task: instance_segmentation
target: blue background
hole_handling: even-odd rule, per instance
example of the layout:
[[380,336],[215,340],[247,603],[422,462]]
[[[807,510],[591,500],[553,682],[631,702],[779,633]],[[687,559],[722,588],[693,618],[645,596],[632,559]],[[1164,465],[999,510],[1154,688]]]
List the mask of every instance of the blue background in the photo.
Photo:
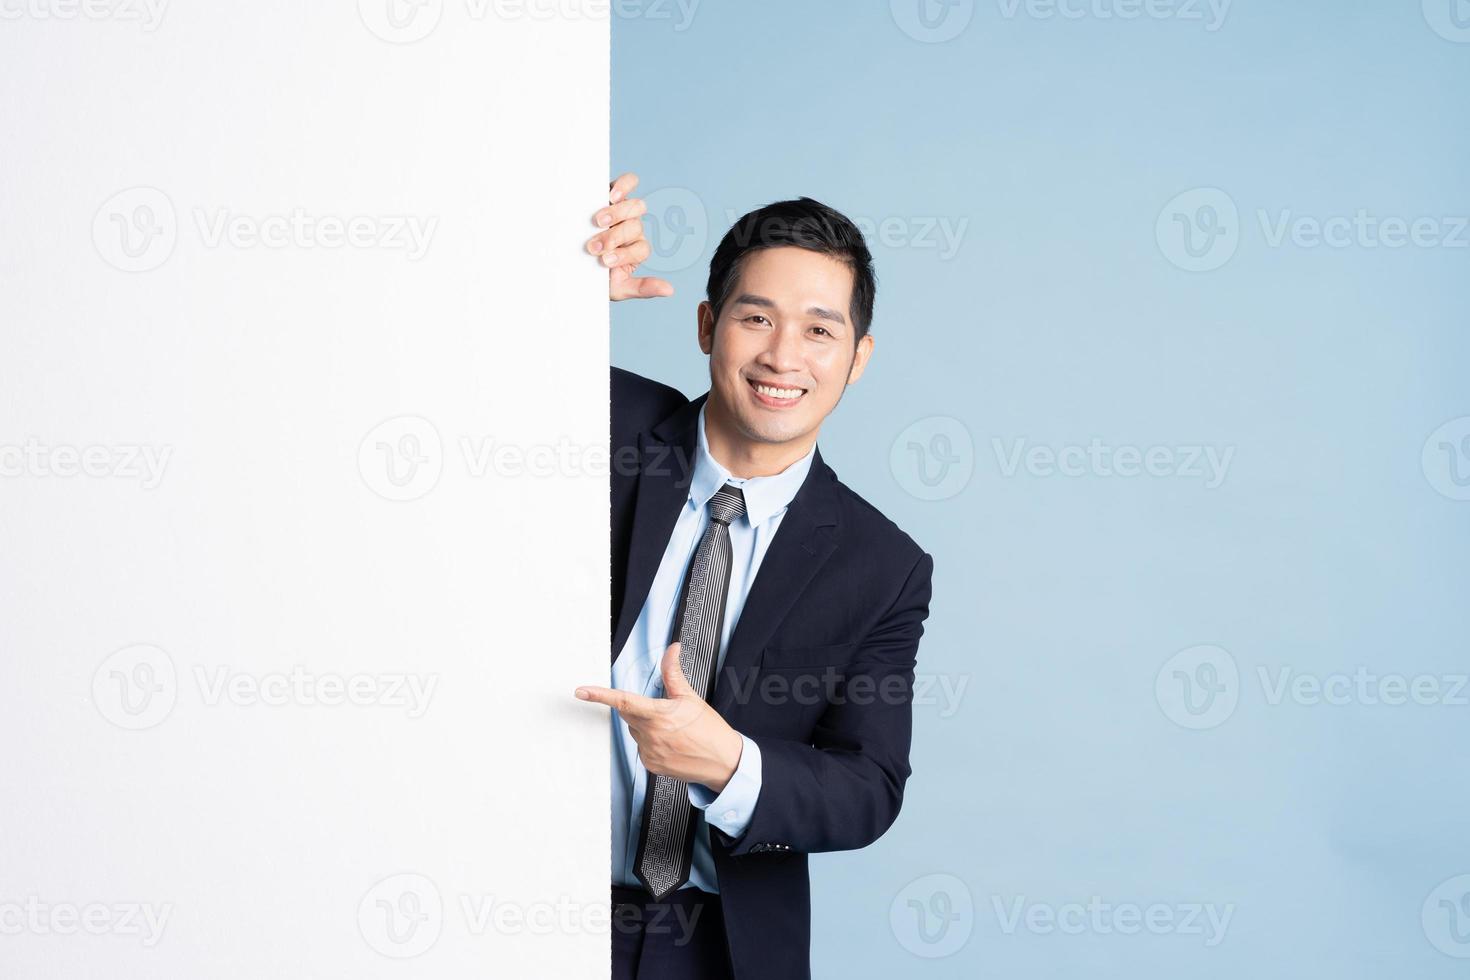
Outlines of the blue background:
[[[625,2],[613,12],[613,169],[640,172],[653,209],[646,223],[677,296],[614,307],[613,362],[699,395],[709,384],[694,325],[710,254],[735,215],[804,193],[890,232],[872,244],[880,279],[870,368],[821,429],[819,446],[839,477],[909,532],[936,559],[935,591],[917,668],[935,687],[915,712],[914,771],[898,823],[865,851],[812,856],[815,977],[1464,977],[1470,970],[1470,740],[1467,639],[1470,449],[1467,307],[1470,134],[1470,6],[1450,2],[1234,2],[1223,15],[1182,0],[1124,20],[1116,0],[1072,2],[1074,15],[1002,0],[928,7],[934,38],[906,2]],[[1094,439],[1109,447],[1169,447],[1175,461],[1158,475],[1119,476],[1092,464],[1076,475],[1008,461],[1016,446],[1085,447]],[[1386,704],[1372,683],[1326,704],[1308,688],[1278,696],[1281,678],[1325,681],[1360,670],[1436,685],[1430,704]],[[1309,224],[1362,211],[1373,220],[1429,218],[1420,243],[1391,247],[1370,227],[1338,247],[1313,241]],[[1117,917],[1077,920],[1066,905],[1163,905],[1175,923],[1125,934]],[[1183,465],[1190,446],[1232,452],[1219,484]],[[1196,904],[1231,914],[1222,935],[1189,913]]]

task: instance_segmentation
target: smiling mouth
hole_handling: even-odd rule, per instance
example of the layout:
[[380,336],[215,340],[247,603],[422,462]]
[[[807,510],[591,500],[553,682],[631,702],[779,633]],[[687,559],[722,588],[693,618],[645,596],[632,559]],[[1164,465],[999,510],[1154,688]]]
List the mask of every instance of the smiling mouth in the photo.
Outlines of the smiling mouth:
[[790,386],[771,385],[747,379],[748,384],[763,403],[778,407],[796,404],[808,389]]

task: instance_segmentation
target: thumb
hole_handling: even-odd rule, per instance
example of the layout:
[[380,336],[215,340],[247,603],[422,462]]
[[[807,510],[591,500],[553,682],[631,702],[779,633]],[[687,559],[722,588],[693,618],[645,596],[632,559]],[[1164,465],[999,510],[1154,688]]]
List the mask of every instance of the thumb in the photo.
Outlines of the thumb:
[[667,647],[661,664],[663,681],[666,697],[676,697],[690,695],[695,693],[684,674],[681,664],[681,643],[676,641]]

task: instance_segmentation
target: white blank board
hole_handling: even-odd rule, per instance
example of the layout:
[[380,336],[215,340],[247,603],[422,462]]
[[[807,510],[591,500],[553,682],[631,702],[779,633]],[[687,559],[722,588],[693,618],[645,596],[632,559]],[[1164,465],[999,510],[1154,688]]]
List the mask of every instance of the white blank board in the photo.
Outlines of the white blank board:
[[608,23],[592,4],[551,19],[524,5],[389,0],[178,4],[99,1],[10,4],[0,34],[0,168],[0,933],[0,977],[231,978],[598,976],[608,966],[607,716],[572,699],[576,683],[607,681],[607,277],[580,248],[607,193]]

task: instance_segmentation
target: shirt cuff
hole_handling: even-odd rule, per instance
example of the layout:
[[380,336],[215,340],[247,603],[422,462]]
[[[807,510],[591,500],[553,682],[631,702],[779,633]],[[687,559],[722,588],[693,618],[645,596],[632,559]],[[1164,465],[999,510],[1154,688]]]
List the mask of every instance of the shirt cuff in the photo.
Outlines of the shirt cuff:
[[716,827],[732,838],[739,838],[747,828],[753,815],[761,787],[762,778],[761,755],[759,747],[753,740],[742,734],[743,750],[736,769],[718,796],[705,785],[691,782],[687,785],[690,804],[705,812],[706,823]]

